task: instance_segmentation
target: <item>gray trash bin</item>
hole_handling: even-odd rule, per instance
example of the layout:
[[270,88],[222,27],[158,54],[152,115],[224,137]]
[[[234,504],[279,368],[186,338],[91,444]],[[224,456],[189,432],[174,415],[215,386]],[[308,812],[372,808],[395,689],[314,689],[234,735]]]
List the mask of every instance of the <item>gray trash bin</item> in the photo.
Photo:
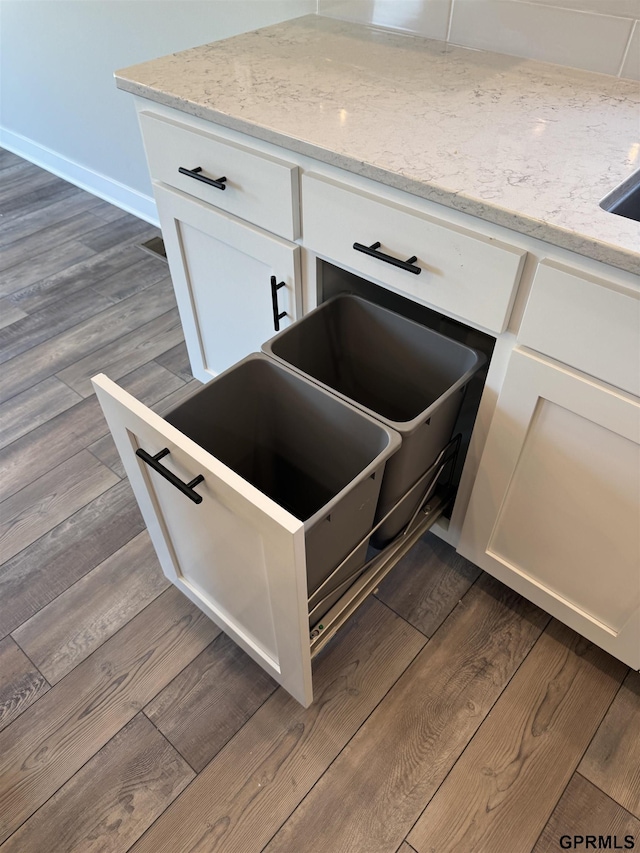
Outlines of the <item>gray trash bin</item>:
[[[450,439],[468,381],[486,360],[483,354],[389,310],[354,295],[339,295],[327,301],[263,345],[263,351],[276,360],[295,368],[400,433],[403,446],[386,465],[376,518],[380,520],[433,463]],[[380,548],[401,531],[418,506],[420,489],[416,489],[379,529],[371,541]]]
[[[308,587],[310,597],[361,540],[366,540],[321,593],[322,598],[365,562],[369,532],[373,523],[385,462],[400,447],[400,438],[394,431],[295,372],[261,354],[254,354],[230,368],[164,417],[167,421],[297,518],[304,522]],[[322,615],[339,596],[340,591],[313,615]]]

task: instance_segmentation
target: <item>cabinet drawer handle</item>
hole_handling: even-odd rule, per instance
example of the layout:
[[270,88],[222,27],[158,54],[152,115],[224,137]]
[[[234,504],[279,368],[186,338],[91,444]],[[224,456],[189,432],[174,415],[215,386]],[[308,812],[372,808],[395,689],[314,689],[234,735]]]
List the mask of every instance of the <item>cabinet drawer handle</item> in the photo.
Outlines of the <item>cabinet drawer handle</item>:
[[170,453],[169,449],[165,448],[153,456],[144,450],[140,448],[136,450],[136,455],[196,504],[202,503],[202,496],[197,493],[193,490],[195,486],[204,481],[204,475],[198,475],[188,483],[184,483],[172,472],[157,461]]
[[202,170],[202,167],[196,167],[190,170],[184,167],[179,167],[179,173],[195,179],[222,190],[226,190],[226,183],[227,179],[225,176],[218,179],[213,179],[201,174]]
[[274,328],[276,332],[280,331],[280,320],[287,315],[287,311],[279,312],[277,291],[286,285],[284,281],[277,283],[276,276],[271,276],[271,291]]
[[417,256],[412,256],[405,261],[402,261],[384,253],[378,251],[381,242],[376,242],[370,246],[366,246],[357,242],[352,245],[354,249],[368,255],[379,259],[385,262],[415,274],[420,274],[421,268],[413,264],[417,260]]

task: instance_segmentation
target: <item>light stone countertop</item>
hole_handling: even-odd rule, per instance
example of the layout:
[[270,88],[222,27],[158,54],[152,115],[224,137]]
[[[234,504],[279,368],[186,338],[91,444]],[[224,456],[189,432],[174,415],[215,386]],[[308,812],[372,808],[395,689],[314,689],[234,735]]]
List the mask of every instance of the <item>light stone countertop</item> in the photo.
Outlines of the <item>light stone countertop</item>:
[[117,71],[117,85],[124,90],[386,184],[629,271],[640,273],[640,223],[601,210],[599,201],[640,166],[640,85],[633,81],[487,52],[454,47],[441,42],[311,15]]

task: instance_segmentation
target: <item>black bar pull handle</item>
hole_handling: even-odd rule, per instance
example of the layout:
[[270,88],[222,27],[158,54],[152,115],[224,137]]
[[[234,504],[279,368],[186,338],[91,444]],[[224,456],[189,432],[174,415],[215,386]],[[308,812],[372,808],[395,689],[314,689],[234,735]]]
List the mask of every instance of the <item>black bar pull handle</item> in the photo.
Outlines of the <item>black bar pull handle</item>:
[[196,504],[202,503],[203,497],[193,490],[195,486],[204,481],[204,475],[198,475],[188,483],[185,483],[181,480],[172,472],[161,464],[159,460],[170,453],[169,449],[165,448],[153,456],[141,448],[136,450],[136,455]]
[[271,276],[271,291],[274,328],[276,332],[280,331],[280,320],[287,315],[287,311],[279,312],[277,291],[286,285],[284,281],[277,283],[277,280],[275,276]]
[[381,243],[376,241],[370,246],[366,246],[357,242],[352,245],[354,249],[368,255],[379,259],[385,262],[417,275],[421,273],[421,268],[414,265],[418,256],[412,256],[405,261],[402,261],[379,251]]
[[212,179],[202,174],[202,167],[199,166],[192,169],[188,169],[184,167],[179,167],[178,169],[179,173],[195,179],[225,191],[227,178],[224,176],[218,179]]

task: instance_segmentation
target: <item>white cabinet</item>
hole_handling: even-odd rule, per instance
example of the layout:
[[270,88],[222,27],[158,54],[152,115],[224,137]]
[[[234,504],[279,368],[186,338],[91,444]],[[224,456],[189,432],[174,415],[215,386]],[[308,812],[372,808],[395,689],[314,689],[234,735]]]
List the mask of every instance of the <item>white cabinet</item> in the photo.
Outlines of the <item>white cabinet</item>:
[[299,284],[299,247],[176,190],[158,185],[154,188],[173,283],[188,350],[193,375],[204,383],[259,347],[274,334],[277,326],[283,327],[296,318],[297,291]]
[[[518,348],[512,354],[500,394],[469,504],[458,550],[466,557],[635,669],[640,668],[640,400],[632,395],[603,384],[579,372]],[[570,329],[565,326],[564,335],[570,337]]]
[[295,319],[300,301],[300,249],[293,241],[299,236],[298,168],[292,164],[204,131],[201,127],[182,123],[144,110],[139,115],[164,241],[193,375],[204,383],[254,351],[277,330]]

